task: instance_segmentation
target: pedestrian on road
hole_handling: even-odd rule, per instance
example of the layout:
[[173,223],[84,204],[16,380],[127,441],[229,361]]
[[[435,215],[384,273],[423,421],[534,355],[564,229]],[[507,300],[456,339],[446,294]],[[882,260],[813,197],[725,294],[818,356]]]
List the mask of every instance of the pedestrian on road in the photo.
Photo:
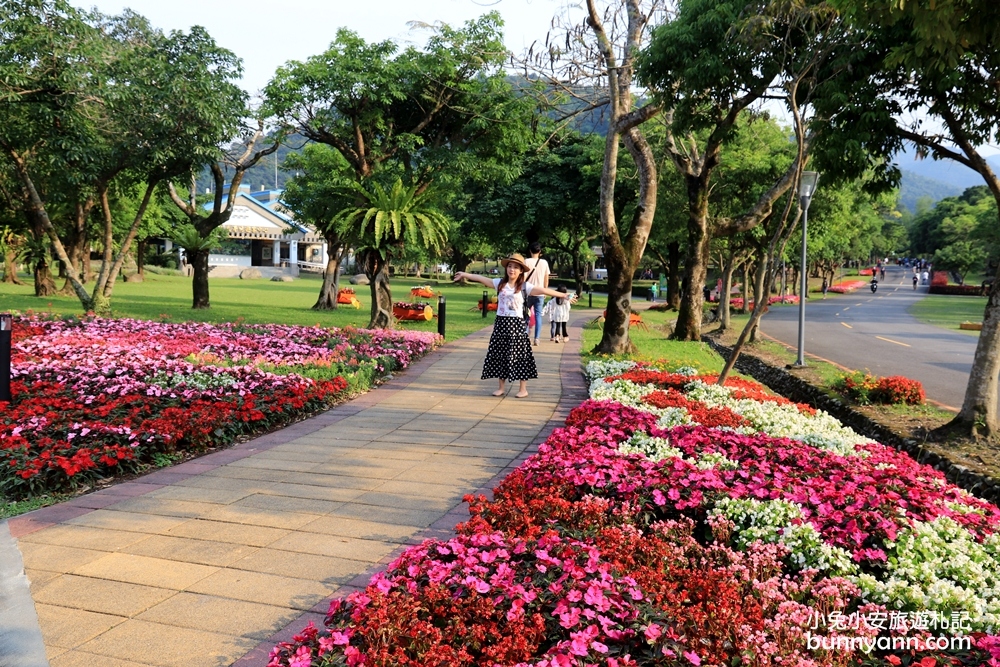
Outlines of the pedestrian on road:
[[[568,335],[567,328],[570,311],[570,306],[569,299],[564,296],[549,299],[543,310],[543,314],[549,318],[550,322],[550,340],[556,343],[564,342],[569,340]],[[566,296],[567,289],[563,284],[555,289]]]
[[823,280],[821,288],[823,297],[824,300],[827,296],[827,292],[829,287],[828,279],[824,277]]
[[[535,241],[530,243],[528,249],[530,257],[525,262],[529,268],[526,277],[527,282],[537,287],[548,288],[550,275],[550,268],[546,260],[540,258],[542,248],[539,242]],[[533,341],[534,345],[538,346],[542,324],[543,297],[533,296],[528,301],[529,307],[534,310],[535,320]]]
[[885,277],[885,266],[883,265],[880,269],[880,280],[884,281]]
[[921,280],[922,284],[927,284],[928,282],[929,276],[929,272],[925,270],[924,270],[921,275]]
[[918,278],[916,274],[914,274],[912,278],[913,290],[917,289],[918,282]]
[[[457,272],[453,277],[453,281],[470,280],[496,289],[498,294],[497,315],[484,364],[481,379],[497,378],[499,383],[497,391],[493,392],[493,396],[502,396],[505,391],[505,380],[519,380],[519,390],[515,396],[520,399],[528,396],[527,381],[538,377],[524,316],[524,307],[529,296],[544,296],[563,297],[562,293],[547,288],[535,286],[526,281],[526,273],[531,269],[521,254],[515,253],[500,262],[506,271],[503,278],[493,279],[476,274]],[[576,301],[577,295],[573,294],[568,299],[572,304]]]

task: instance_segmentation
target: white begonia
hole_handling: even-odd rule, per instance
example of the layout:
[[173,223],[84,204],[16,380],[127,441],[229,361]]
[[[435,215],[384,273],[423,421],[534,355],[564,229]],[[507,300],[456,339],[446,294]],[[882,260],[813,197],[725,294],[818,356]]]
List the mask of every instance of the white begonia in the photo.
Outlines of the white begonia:
[[643,407],[642,398],[656,390],[653,385],[641,385],[625,380],[619,379],[609,383],[602,379],[598,379],[591,383],[589,392],[591,399],[601,401],[614,401],[631,407]]
[[652,409],[650,411],[660,415],[659,419],[657,423],[657,427],[663,429],[671,428],[675,426],[693,423],[691,416],[686,409],[678,407],[656,408],[653,406],[647,406]]
[[843,575],[855,572],[857,568],[846,550],[828,544],[810,523],[802,521],[803,515],[801,507],[794,502],[783,500],[768,500],[721,498],[708,514],[724,517],[734,524],[734,542],[737,549],[744,550],[751,543],[757,541],[782,544],[790,550],[789,560],[798,568],[814,568],[832,575]]
[[695,376],[699,374],[698,370],[696,368],[689,366],[682,366],[673,371],[674,375],[675,374],[687,376]]
[[822,410],[817,410],[814,416],[800,412],[795,405],[749,399],[733,399],[729,388],[694,380],[684,388],[689,399],[701,401],[710,407],[726,407],[748,420],[755,430],[774,437],[785,437],[802,441],[810,445],[845,456],[867,455],[856,449],[856,445],[873,441],[858,434]]
[[695,462],[696,467],[703,469],[707,469],[736,470],[739,466],[739,462],[727,458],[724,454],[716,452],[710,452],[706,453],[702,453]]
[[991,632],[1000,626],[1000,536],[993,534],[979,544],[969,531],[949,517],[939,517],[931,522],[912,521],[911,526],[901,531],[895,541],[887,544],[889,556],[885,575],[879,578],[867,573],[854,578],[867,599],[891,608],[940,611],[948,615],[955,612],[969,613],[972,629]]
[[585,368],[585,375],[590,381],[627,372],[637,366],[636,362],[629,360],[593,360],[588,362]]
[[642,454],[654,461],[658,461],[668,458],[682,458],[682,451],[672,446],[666,438],[654,437],[644,432],[636,432],[618,447],[619,451],[626,454]]

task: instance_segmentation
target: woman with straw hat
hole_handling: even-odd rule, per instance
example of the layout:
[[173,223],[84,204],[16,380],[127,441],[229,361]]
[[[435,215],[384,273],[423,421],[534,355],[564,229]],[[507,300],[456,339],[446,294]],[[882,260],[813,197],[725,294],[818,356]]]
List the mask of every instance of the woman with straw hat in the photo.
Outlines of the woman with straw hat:
[[[482,373],[482,379],[497,378],[499,382],[498,390],[493,392],[493,396],[502,396],[505,391],[505,380],[518,380],[520,384],[516,397],[523,398],[528,395],[527,380],[537,378],[537,371],[523,314],[525,300],[531,296],[565,296],[551,289],[533,285],[525,280],[525,273],[530,270],[522,255],[515,253],[500,261],[505,271],[504,278],[494,279],[465,272],[457,272],[453,277],[455,281],[466,279],[496,289],[498,293],[498,304],[497,315]],[[577,300],[575,294],[570,297],[571,304]]]

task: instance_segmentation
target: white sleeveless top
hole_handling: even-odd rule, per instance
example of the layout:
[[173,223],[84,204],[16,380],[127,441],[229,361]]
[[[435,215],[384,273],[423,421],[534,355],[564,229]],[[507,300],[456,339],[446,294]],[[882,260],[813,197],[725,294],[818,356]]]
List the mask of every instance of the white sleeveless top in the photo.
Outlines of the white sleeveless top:
[[[532,288],[532,285],[526,281],[523,285],[521,291],[516,291],[511,283],[508,282],[498,295],[498,303],[497,316],[523,317],[523,305],[528,295],[528,291]],[[499,286],[501,279],[493,279],[494,290]]]

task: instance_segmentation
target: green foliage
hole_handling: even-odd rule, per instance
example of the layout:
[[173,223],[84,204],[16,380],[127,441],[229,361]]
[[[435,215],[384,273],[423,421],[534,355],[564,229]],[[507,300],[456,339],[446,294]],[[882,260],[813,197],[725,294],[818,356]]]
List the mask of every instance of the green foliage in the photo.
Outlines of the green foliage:
[[[567,253],[586,249],[586,241],[597,238],[600,233],[599,205],[600,179],[603,161],[604,139],[595,135],[585,136],[568,133],[554,138],[547,146],[523,156],[519,167],[520,175],[511,183],[499,182],[488,183],[477,189],[466,209],[469,224],[465,227],[489,240],[495,247],[509,251],[523,251],[527,239],[538,239],[548,248],[562,250]],[[615,188],[619,200],[618,207],[623,208],[634,196],[634,188]],[[622,181],[631,181],[630,174],[622,173]]]
[[507,56],[502,41],[500,16],[492,12],[457,29],[442,24],[422,51],[411,47],[400,52],[393,41],[370,44],[350,30],[340,29],[328,50],[303,62],[292,62],[279,69],[266,88],[266,112],[275,115],[309,139],[332,146],[342,154],[360,180],[391,164],[410,175],[406,181],[423,184],[440,177],[445,169],[449,178],[510,178],[510,159],[522,151],[530,129],[531,100],[515,95],[502,67]]
[[997,204],[989,190],[984,185],[967,189],[961,196],[946,198],[938,202],[934,208],[921,211],[914,219],[910,228],[910,244],[915,253],[932,256],[936,267],[957,272],[961,275],[981,267],[987,257],[996,258],[1000,252],[1000,233],[997,229]]
[[401,179],[397,179],[389,189],[385,189],[376,181],[368,181],[367,187],[355,182],[348,183],[345,192],[365,202],[360,206],[347,207],[336,215],[333,222],[340,230],[342,235],[359,237],[363,246],[381,250],[384,256],[388,247],[409,244],[440,250],[446,240],[450,222],[433,204],[430,192],[419,193],[419,186],[404,186]]
[[216,228],[207,236],[203,236],[194,226],[189,223],[185,223],[171,230],[170,237],[174,243],[189,252],[204,251],[210,250],[220,244],[226,237],[226,233],[224,229],[220,228]]
[[292,212],[297,220],[310,225],[325,234],[337,231],[334,219],[338,213],[356,202],[356,196],[345,191],[354,180],[350,166],[339,152],[325,144],[307,144],[301,153],[289,154],[282,166],[284,170],[296,172],[296,176],[288,181],[282,195],[282,204]]

